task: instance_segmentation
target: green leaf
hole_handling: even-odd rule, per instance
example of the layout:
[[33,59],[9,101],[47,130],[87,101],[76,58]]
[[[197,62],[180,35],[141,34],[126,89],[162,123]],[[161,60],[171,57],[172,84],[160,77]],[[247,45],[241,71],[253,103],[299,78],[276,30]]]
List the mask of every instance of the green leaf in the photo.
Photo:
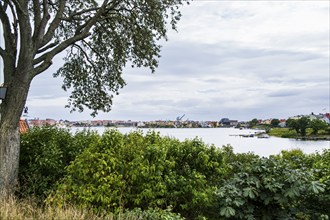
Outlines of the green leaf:
[[256,193],[258,192],[254,190],[256,189],[250,188],[244,188],[243,191],[243,195],[244,197],[248,197],[252,199],[256,197],[258,193]]
[[234,211],[236,210],[231,207],[223,207],[225,208],[221,208],[220,213],[221,216],[229,217],[234,216],[236,212]]
[[321,193],[319,192],[324,192],[325,190],[323,187],[324,185],[317,181],[312,181],[311,186],[310,185],[309,190],[316,194]]
[[237,199],[233,201],[233,205],[234,204],[238,207],[242,206],[245,202],[244,201],[240,199]]

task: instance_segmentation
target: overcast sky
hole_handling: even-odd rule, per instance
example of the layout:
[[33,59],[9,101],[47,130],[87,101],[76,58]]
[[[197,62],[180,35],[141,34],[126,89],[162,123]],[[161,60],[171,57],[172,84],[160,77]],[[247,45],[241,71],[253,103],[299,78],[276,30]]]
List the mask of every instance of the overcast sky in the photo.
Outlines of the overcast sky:
[[[174,120],[177,116],[185,114],[185,119],[196,120],[219,120],[224,117],[241,120],[250,120],[254,118],[286,118],[293,115],[325,112],[329,112],[329,86],[330,82],[329,57],[329,1],[195,1],[181,9],[183,16],[178,26],[178,32],[168,30],[169,41],[161,44],[163,45],[159,67],[154,75],[147,69],[126,69],[123,76],[127,84],[114,99],[112,111],[108,113],[100,113],[96,119],[149,120]],[[93,119],[88,112],[71,114],[69,109],[65,108],[69,94],[61,90],[61,78],[52,79],[54,68],[34,79],[27,102],[29,109],[29,117],[77,120],[89,120]],[[61,63],[61,58],[57,58],[55,62],[58,67]]]

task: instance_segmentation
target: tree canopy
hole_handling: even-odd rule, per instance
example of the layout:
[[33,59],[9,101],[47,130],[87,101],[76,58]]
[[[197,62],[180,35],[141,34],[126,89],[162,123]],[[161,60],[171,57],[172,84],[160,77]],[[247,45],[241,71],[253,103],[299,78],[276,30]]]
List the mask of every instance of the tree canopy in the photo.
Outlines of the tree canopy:
[[[52,0],[36,1],[17,0],[13,1],[2,1],[0,8],[0,17],[4,27],[5,49],[1,48],[0,53],[6,63],[13,68],[18,67],[17,62],[32,61],[29,77],[33,77],[43,72],[52,65],[52,58],[66,49],[65,64],[54,75],[64,77],[63,89],[72,91],[68,105],[74,110],[82,110],[87,107],[93,110],[95,115],[96,110],[109,111],[112,103],[112,98],[125,84],[122,74],[123,69],[128,62],[134,66],[141,67],[149,67],[153,72],[158,64],[157,59],[160,55],[160,45],[156,42],[161,39],[167,39],[166,34],[168,22],[175,30],[177,22],[181,16],[178,6],[186,0],[106,0],[102,1],[90,0],[74,0],[70,1],[64,0],[56,1]],[[14,71],[5,72],[5,84],[9,84]]]

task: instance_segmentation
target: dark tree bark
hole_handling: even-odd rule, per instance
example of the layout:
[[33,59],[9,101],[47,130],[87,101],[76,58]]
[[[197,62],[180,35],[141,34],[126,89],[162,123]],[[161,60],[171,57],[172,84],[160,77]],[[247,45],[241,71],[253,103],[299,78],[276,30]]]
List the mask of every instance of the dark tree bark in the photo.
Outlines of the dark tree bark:
[[19,126],[19,119],[25,103],[27,97],[29,85],[30,84],[29,80],[18,77],[8,86],[7,92],[7,96],[4,103],[2,103],[0,111],[1,118],[0,129],[0,198],[11,194],[15,189],[17,185],[17,179],[19,164],[20,141]]

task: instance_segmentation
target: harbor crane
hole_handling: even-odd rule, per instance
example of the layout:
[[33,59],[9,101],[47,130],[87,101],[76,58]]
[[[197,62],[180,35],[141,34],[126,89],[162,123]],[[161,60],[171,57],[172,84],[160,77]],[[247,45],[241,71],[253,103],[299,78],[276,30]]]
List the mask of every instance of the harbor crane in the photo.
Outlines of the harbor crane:
[[179,115],[176,119],[177,121],[181,121],[182,119],[185,115],[184,113],[181,117]]

